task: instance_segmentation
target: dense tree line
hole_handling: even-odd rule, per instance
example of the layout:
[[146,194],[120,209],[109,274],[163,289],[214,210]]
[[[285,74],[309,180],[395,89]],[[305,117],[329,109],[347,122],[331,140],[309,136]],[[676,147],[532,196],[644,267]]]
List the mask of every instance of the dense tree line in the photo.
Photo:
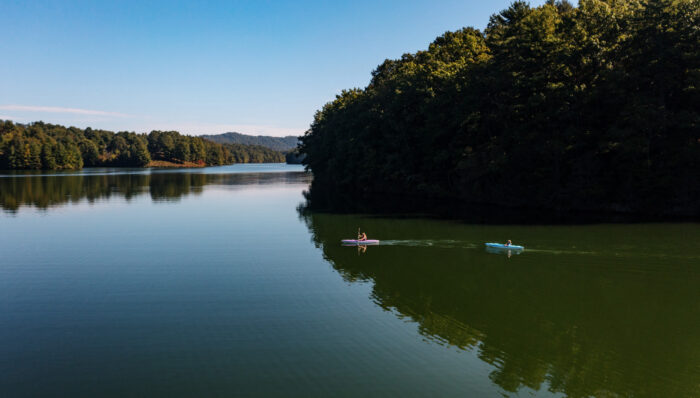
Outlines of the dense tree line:
[[148,149],[154,160],[171,160],[184,161],[210,165],[219,165],[237,163],[257,163],[284,162],[284,156],[278,152],[262,146],[238,144],[220,144],[198,137],[184,136],[175,131],[152,131],[148,136]]
[[211,165],[209,166],[239,163],[284,162],[283,154],[264,147],[233,144],[227,145],[218,144],[198,137],[182,135],[174,131],[154,131],[149,134],[138,134],[131,132],[114,132],[102,130],[84,129],[49,124],[38,122],[26,125],[0,121],[0,169],[43,169],[47,170],[74,169],[95,166],[116,166],[145,167],[154,159],[178,164]]
[[263,146],[277,151],[284,152],[292,150],[297,146],[299,137],[293,136],[278,137],[257,135],[258,136],[249,135],[233,132],[214,135],[201,135],[202,138],[215,142],[223,144],[237,144]]
[[305,157],[305,155],[301,154],[300,153],[298,149],[294,149],[285,153],[285,159],[287,164],[302,164]]
[[566,1],[550,1],[536,9],[521,1],[492,16],[484,33],[471,27],[439,36],[427,49],[378,65],[367,88],[346,90],[319,111],[299,147],[315,177],[310,196],[312,206],[332,206],[341,198],[370,198],[385,193],[514,206],[565,209],[610,210],[646,213],[700,214],[700,0],[581,0],[576,8]]
[[259,145],[233,144],[222,144],[223,149],[230,153],[233,159],[234,163],[285,163],[285,158],[284,154],[275,150]]

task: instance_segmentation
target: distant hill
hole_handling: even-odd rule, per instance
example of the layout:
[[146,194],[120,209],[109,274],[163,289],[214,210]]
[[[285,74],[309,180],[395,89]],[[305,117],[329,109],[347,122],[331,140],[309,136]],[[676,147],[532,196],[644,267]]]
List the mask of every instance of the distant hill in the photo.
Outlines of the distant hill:
[[254,145],[266,147],[277,151],[286,152],[296,148],[298,141],[298,137],[294,136],[277,137],[269,136],[255,136],[242,134],[234,132],[225,133],[216,135],[202,135],[199,137],[221,144],[233,144]]

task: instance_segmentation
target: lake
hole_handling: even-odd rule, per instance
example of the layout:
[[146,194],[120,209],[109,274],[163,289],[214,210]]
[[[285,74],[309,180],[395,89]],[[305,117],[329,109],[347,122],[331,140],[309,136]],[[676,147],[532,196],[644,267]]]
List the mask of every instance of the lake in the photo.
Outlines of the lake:
[[[0,178],[0,394],[4,397],[77,397],[386,396],[685,397],[700,396],[700,224],[488,225],[426,218],[322,214],[303,210],[304,194],[312,178],[296,165],[231,165],[193,170],[91,169],[76,172],[3,174]],[[353,238],[359,227],[383,244],[364,248],[340,246],[341,238]],[[510,240],[527,248],[522,252],[486,252],[483,243]]]

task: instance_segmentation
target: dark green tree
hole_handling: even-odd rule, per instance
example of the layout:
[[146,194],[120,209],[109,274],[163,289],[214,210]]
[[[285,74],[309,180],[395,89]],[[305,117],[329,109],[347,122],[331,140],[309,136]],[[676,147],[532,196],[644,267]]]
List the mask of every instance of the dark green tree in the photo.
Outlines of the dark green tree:
[[548,1],[538,8],[520,0],[491,17],[485,32],[467,28],[440,36],[425,50],[381,63],[373,73],[368,87],[344,91],[319,111],[298,147],[314,177],[310,194],[312,206],[342,208],[351,203],[381,200],[384,195],[408,195],[427,206],[438,200],[566,210],[601,210],[656,214],[674,212],[700,215],[700,185],[688,182],[700,180],[699,90],[700,82],[700,0],[581,0],[576,8],[566,1]]
[[66,127],[38,122],[27,125],[15,124],[9,121],[0,121],[0,169],[74,169],[86,166],[111,166],[144,167],[149,165],[152,160],[163,160],[174,164],[192,162],[200,166],[230,164],[236,162],[283,162],[285,157],[282,153],[263,147],[248,145],[219,144],[197,137],[182,135],[175,131],[154,131],[147,135],[130,132],[113,132],[88,128],[84,130],[74,127]]

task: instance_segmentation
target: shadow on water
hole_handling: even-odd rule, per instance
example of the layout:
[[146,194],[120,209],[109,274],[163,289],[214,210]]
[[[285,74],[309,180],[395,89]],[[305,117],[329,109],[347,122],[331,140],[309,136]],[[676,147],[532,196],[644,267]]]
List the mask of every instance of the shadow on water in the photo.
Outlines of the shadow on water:
[[636,223],[669,221],[676,222],[700,221],[700,216],[646,213],[635,213],[624,209],[592,210],[570,210],[551,208],[514,207],[467,202],[463,200],[429,198],[390,194],[374,194],[367,197],[354,197],[346,192],[328,192],[312,184],[305,194],[306,202],[302,204],[303,208],[310,211],[338,214],[370,214],[378,218],[413,218],[417,217],[456,220],[472,224],[507,225],[518,224],[529,225],[576,224],[581,225],[599,223]]
[[24,206],[31,206],[44,210],[68,204],[84,201],[91,203],[116,197],[123,198],[128,201],[140,196],[149,195],[154,202],[168,202],[177,201],[188,195],[196,195],[202,193],[206,186],[227,186],[233,190],[238,186],[263,185],[281,183],[308,183],[310,176],[302,172],[266,173],[239,173],[219,174],[169,170],[154,173],[140,169],[136,172],[120,170],[113,172],[96,171],[76,173],[17,173],[10,175],[3,175],[0,179],[0,208],[9,213],[14,213]]
[[[674,224],[534,227],[469,225],[424,219],[383,219],[345,215],[322,214],[302,211],[299,216],[306,222],[315,243],[332,266],[348,282],[372,282],[371,297],[380,307],[416,324],[419,332],[431,342],[475,353],[479,359],[493,367],[489,379],[508,395],[543,389],[573,397],[603,396],[680,397],[700,395],[700,274],[697,249],[698,227],[692,224]],[[488,254],[482,244],[498,237],[524,243],[527,248],[519,256]],[[383,243],[360,252],[340,246],[340,242],[359,227]]]

